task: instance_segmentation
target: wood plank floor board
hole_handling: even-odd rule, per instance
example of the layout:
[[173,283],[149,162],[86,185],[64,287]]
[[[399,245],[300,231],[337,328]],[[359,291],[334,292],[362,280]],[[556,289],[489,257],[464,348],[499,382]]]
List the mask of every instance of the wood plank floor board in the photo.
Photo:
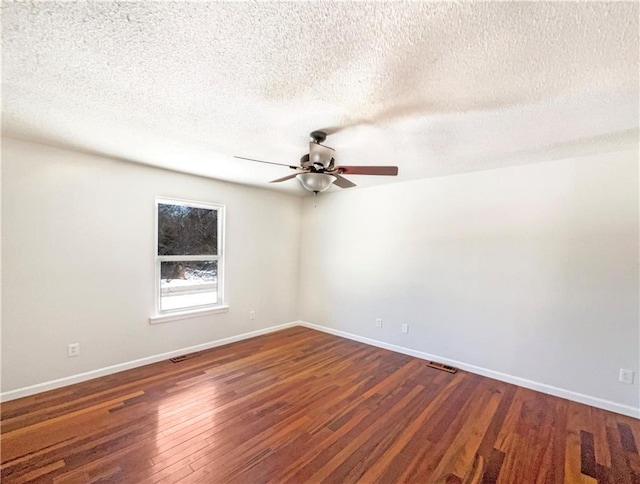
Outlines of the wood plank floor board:
[[518,483],[640,483],[640,421],[465,372],[451,374],[428,367],[425,361],[304,328],[296,327],[198,353],[178,363],[161,362],[6,403],[0,408],[1,482],[236,483],[464,483],[469,484]]

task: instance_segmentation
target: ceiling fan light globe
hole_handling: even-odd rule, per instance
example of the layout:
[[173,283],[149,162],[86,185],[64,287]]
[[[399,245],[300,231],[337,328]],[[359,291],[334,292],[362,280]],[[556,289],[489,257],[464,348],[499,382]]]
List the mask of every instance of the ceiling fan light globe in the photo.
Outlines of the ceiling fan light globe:
[[311,192],[323,192],[327,190],[336,179],[336,177],[332,175],[321,173],[304,173],[296,176],[296,177],[300,182],[305,189]]

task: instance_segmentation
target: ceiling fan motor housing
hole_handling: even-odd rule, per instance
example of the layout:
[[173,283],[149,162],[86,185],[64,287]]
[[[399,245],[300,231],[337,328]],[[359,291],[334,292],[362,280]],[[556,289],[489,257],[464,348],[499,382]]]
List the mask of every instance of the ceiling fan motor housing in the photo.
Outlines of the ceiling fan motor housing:
[[329,166],[335,152],[333,148],[328,147],[315,142],[309,142],[309,161],[314,165],[321,164],[325,169]]

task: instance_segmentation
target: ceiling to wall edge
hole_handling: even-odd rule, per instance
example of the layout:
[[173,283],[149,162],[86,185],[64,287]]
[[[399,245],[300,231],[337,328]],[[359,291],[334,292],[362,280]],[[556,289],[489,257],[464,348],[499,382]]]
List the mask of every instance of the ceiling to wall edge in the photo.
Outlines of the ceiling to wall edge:
[[[265,191],[300,198],[315,199],[314,195],[304,189],[294,179],[289,182],[299,189],[295,191],[284,189],[280,186],[246,183],[230,180],[192,171],[160,166],[144,161],[134,160],[60,143],[29,139],[14,135],[7,135],[3,133],[1,138],[58,150],[73,152],[117,162],[131,164],[178,174],[193,176],[217,182]],[[369,190],[383,187],[387,185],[395,185],[416,182],[420,182],[424,180],[444,178],[467,175],[471,175],[482,172],[488,172],[506,169],[513,169],[528,165],[559,162],[572,159],[616,153],[635,152],[640,158],[640,139],[636,148],[626,147],[598,152],[562,157],[552,157],[536,161],[504,166],[481,168],[475,170],[429,176],[411,179],[392,179],[384,184],[369,186],[358,186],[346,189],[332,188],[317,197],[325,197],[357,190]]]

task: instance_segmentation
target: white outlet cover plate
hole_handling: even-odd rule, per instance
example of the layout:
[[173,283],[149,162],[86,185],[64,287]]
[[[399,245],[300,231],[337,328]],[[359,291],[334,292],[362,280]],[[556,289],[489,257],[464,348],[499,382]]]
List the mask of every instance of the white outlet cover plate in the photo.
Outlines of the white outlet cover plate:
[[624,369],[620,369],[619,376],[619,382],[627,384],[633,384],[634,374],[633,370]]

